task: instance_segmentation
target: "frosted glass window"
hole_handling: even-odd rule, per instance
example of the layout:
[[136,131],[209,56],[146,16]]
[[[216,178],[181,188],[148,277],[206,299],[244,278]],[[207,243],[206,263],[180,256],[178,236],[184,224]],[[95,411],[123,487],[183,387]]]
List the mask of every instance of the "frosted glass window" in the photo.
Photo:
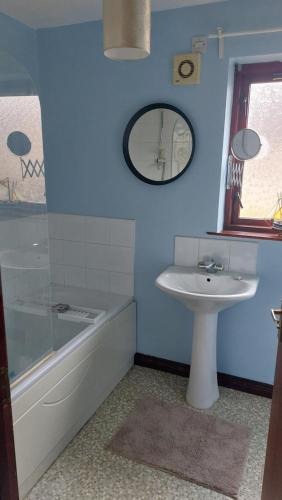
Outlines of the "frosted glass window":
[[269,219],[272,217],[277,200],[277,193],[282,191],[282,82],[272,82],[268,83],[255,83],[250,86],[248,122],[248,127],[256,131],[261,138],[262,148],[259,154],[255,159],[245,161],[241,197],[243,206],[240,210],[240,217],[244,218]]
[[[45,203],[45,180],[42,170],[40,173],[40,166],[42,166],[43,158],[42,131],[40,102],[38,96],[11,96],[7,97],[0,97],[0,202],[22,202]],[[31,151],[21,159],[20,157],[13,154],[7,146],[7,141],[9,134],[15,131],[21,131],[28,136],[32,144]],[[31,174],[36,161],[38,162],[36,169],[39,176],[33,173],[32,177],[28,174],[24,177],[25,169],[25,165],[29,165],[29,170]]]

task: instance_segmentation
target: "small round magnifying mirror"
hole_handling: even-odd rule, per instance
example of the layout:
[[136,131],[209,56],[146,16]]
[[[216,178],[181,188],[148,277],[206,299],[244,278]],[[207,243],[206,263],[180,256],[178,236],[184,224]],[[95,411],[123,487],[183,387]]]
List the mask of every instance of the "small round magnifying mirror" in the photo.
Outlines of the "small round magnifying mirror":
[[231,150],[234,157],[238,160],[243,161],[251,159],[257,156],[260,151],[262,144],[259,135],[252,129],[246,128],[239,130],[233,138],[231,146]]

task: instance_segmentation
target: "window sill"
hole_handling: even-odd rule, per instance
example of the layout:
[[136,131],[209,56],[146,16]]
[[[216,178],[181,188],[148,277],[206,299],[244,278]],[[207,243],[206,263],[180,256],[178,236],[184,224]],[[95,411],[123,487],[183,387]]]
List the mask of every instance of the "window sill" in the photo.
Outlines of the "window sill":
[[278,241],[282,242],[282,235],[266,232],[253,232],[228,230],[224,230],[220,232],[207,232],[208,235],[213,235],[217,236],[230,237],[244,238],[255,239],[267,240]]

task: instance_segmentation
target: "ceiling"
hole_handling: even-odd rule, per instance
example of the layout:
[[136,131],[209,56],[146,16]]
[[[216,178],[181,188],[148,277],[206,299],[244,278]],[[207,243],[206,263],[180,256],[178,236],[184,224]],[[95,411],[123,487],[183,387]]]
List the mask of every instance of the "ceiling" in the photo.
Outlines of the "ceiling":
[[[101,19],[102,15],[102,0],[0,0],[0,12],[18,20],[33,28],[40,28],[53,27],[72,24]],[[218,2],[227,0],[152,0],[152,7],[153,11],[165,10],[189,6]]]

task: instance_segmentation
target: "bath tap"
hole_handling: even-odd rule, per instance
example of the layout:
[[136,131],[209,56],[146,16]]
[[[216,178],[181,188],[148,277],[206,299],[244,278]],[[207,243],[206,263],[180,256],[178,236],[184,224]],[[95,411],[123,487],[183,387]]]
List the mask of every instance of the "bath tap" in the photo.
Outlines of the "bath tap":
[[219,271],[223,271],[224,269],[224,268],[223,264],[218,264],[212,259],[211,259],[204,261],[200,261],[198,264],[198,268],[202,270],[206,270],[209,273],[215,273]]

